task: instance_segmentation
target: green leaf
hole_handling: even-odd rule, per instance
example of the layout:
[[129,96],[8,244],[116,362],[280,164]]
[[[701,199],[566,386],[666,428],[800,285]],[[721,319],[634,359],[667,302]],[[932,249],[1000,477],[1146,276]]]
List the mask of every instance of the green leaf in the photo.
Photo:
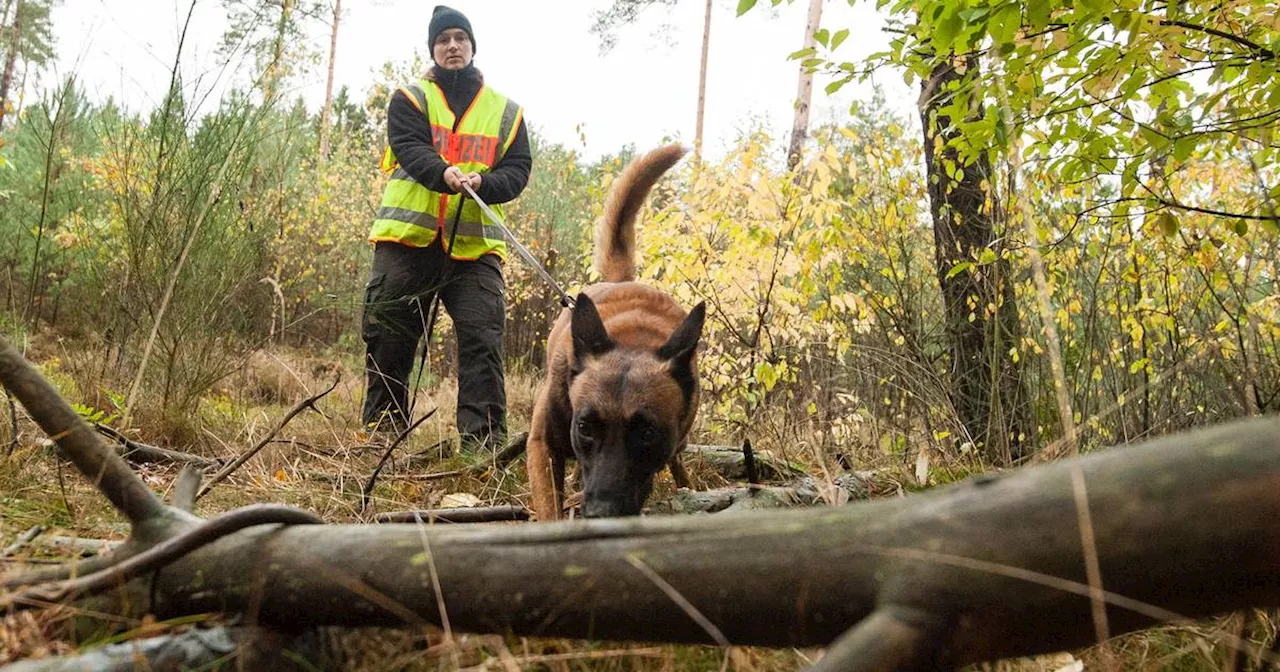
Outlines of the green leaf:
[[812,56],[816,53],[816,49],[811,47],[792,52],[788,57],[788,60],[796,60]]
[[737,8],[737,16],[741,16],[752,9],[756,4],[757,0],[739,0]]
[[1013,41],[1021,24],[1021,13],[1017,4],[1009,4],[1000,8],[990,20],[988,26],[988,30],[994,41],[998,44],[1005,44]]
[[979,254],[978,263],[984,265],[995,262],[997,258],[996,252],[990,248],[983,248]]
[[1050,19],[1051,8],[1048,0],[1032,0],[1026,4],[1027,8],[1027,19],[1031,30],[1037,32],[1046,28]]
[[829,49],[833,51],[838,48],[849,35],[849,29],[841,29],[832,35],[830,43]]
[[943,52],[950,51],[958,36],[963,27],[963,21],[959,16],[954,14],[943,19],[936,27],[933,37],[934,45],[938,52]]
[[826,47],[828,46],[830,35],[828,29],[820,29],[813,35],[816,41]]
[[957,264],[948,271],[945,277],[949,279],[961,273],[969,270],[973,268],[974,264],[968,261],[964,261]]
[[1157,220],[1157,224],[1162,234],[1168,237],[1175,235],[1179,227],[1179,223],[1175,215],[1167,211],[1160,214]]
[[1196,147],[1198,137],[1194,135],[1180,137],[1175,140],[1173,148],[1173,154],[1175,159],[1179,161],[1185,161],[1191,156]]
[[1242,236],[1247,235],[1249,228],[1248,223],[1243,219],[1239,219],[1234,222],[1233,230],[1237,235]]

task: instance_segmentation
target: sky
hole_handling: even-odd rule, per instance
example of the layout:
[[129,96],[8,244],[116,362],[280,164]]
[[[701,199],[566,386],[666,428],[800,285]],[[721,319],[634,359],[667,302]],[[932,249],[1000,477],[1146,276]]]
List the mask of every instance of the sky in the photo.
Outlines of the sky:
[[[612,0],[454,0],[450,5],[469,16],[476,38],[476,63],[492,86],[525,107],[527,122],[545,138],[575,148],[588,157],[612,152],[630,143],[642,151],[670,137],[693,142],[704,5],[700,0],[678,0],[673,8],[652,7],[635,23],[619,29],[617,47],[602,55],[598,38],[589,33],[593,12],[608,6]],[[29,98],[72,71],[94,99],[112,98],[137,112],[151,109],[165,92],[190,2],[170,0],[64,0],[53,16],[57,47],[56,64],[28,83]],[[714,156],[730,150],[743,131],[761,123],[779,139],[790,129],[799,65],[786,57],[801,47],[808,2],[797,1],[735,17],[736,0],[714,0],[709,61],[705,131],[705,151]],[[416,48],[426,54],[427,28],[434,3],[414,0],[345,0],[338,44],[335,91],[344,84],[361,101],[386,61],[409,63]],[[229,84],[244,80],[250,68],[227,74],[214,53],[228,24],[220,0],[197,0],[180,59],[182,76],[210,109]],[[822,25],[832,31],[847,27],[851,34],[836,54],[854,61],[887,48],[888,38],[873,3],[826,0]],[[871,86],[852,83],[833,97],[824,93],[825,79],[815,81],[812,118],[817,122],[842,118],[852,100],[870,98]],[[912,119],[916,94],[895,70],[885,70],[876,77],[892,109]],[[318,110],[324,99],[325,66],[322,60],[290,82],[311,110]],[[308,33],[313,49],[327,58],[329,34],[328,23],[313,21]]]

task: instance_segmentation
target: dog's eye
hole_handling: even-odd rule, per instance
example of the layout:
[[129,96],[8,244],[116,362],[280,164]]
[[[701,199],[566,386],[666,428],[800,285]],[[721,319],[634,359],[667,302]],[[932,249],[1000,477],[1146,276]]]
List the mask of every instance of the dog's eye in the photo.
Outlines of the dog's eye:
[[582,437],[590,438],[594,429],[593,425],[587,419],[583,418],[577,421],[576,426],[577,431]]
[[648,426],[643,428],[640,434],[640,441],[646,445],[655,443],[659,438],[659,433],[653,426]]

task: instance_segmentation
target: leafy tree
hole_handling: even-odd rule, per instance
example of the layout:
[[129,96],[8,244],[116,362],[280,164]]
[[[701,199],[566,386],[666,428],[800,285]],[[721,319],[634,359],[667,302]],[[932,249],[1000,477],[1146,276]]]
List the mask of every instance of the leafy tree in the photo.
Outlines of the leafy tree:
[[5,56],[3,71],[0,75],[0,126],[2,126],[6,114],[11,105],[9,100],[18,61],[22,61],[28,66],[42,67],[52,58],[55,41],[52,33],[51,12],[57,0],[7,0],[3,11],[0,15],[3,27]]

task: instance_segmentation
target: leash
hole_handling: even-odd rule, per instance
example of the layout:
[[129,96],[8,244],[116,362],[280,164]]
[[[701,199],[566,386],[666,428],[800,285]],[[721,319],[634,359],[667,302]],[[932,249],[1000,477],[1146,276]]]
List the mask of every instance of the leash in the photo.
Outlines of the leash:
[[476,193],[468,183],[464,181],[462,187],[464,191],[480,208],[485,215],[495,226],[499,227],[508,241],[517,252],[538,274],[560,297],[560,302],[563,307],[574,308],[575,302],[562,288],[549,273],[536,259],[529,250],[522,245],[502,220]]

